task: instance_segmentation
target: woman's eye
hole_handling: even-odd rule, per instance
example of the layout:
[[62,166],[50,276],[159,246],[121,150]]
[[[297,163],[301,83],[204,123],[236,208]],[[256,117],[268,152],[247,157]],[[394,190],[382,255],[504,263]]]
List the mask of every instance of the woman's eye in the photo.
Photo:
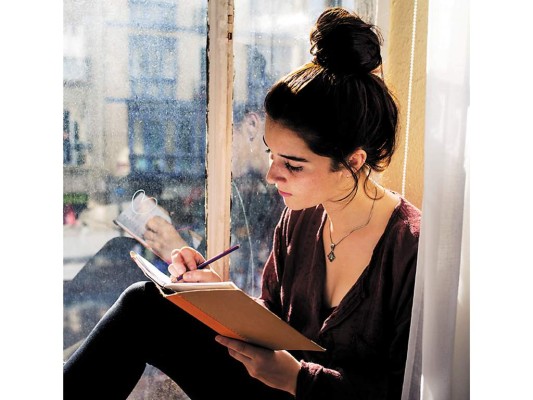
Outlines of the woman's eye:
[[303,167],[301,166],[297,167],[292,165],[288,162],[285,162],[285,167],[291,172],[299,172],[303,170]]

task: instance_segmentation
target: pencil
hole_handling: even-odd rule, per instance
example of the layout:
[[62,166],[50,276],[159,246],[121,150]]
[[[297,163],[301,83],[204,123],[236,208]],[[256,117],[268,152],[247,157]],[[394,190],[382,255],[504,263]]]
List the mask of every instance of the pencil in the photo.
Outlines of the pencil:
[[[236,250],[241,246],[237,244],[227,249],[221,253],[209,259],[198,265],[196,269],[203,269],[215,261],[227,255]],[[177,276],[176,282],[178,282],[183,279],[183,274],[178,277]]]

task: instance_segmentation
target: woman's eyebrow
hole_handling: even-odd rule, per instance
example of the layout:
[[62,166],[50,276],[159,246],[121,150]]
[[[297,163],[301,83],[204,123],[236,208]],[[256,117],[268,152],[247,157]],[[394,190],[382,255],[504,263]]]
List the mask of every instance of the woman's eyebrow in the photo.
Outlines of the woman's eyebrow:
[[[287,155],[282,154],[278,153],[279,156],[293,161],[300,162],[309,162],[307,159],[295,156]],[[263,137],[263,141],[266,147],[269,148],[268,144],[267,144],[264,135]]]
[[293,161],[302,162],[308,162],[308,160],[304,158],[293,156],[281,154],[277,154],[282,157]]

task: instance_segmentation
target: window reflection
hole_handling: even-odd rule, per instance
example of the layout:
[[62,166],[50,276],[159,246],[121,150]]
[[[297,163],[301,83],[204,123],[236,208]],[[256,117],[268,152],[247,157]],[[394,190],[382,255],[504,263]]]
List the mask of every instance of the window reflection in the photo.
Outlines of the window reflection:
[[234,50],[235,54],[234,111],[232,177],[231,227],[232,243],[241,243],[241,251],[231,254],[230,277],[244,290],[253,295],[259,295],[262,268],[268,256],[272,240],[273,229],[279,218],[284,203],[274,188],[266,184],[265,177],[268,166],[268,160],[262,140],[264,125],[263,101],[267,90],[278,78],[312,59],[309,53],[309,31],[316,18],[326,6],[343,6],[353,9],[371,21],[375,20],[376,0],[342,1],[307,0],[292,2],[281,0],[264,1],[249,0],[235,2]]
[[137,98],[168,99],[174,99],[175,97],[177,74],[177,61],[175,57],[177,42],[175,38],[141,35],[132,35],[130,38],[130,74],[132,97]]
[[250,0],[235,3],[234,49],[235,53],[234,114],[232,173],[231,231],[232,243],[241,243],[241,251],[231,254],[230,277],[237,285],[250,294],[256,295],[260,294],[261,271],[270,251],[274,227],[280,216],[283,206],[283,201],[274,188],[266,183],[265,177],[268,167],[268,157],[262,140],[264,129],[263,101],[267,91],[274,81],[297,66],[309,60],[308,50],[308,34],[314,18],[324,6],[324,1],[287,2],[280,0],[265,2]]
[[132,24],[138,27],[149,28],[156,28],[162,31],[169,30],[174,30],[177,28],[176,21],[176,15],[177,5],[175,1],[165,1],[129,0],[130,12]]
[[[207,1],[191,2],[172,0],[127,0],[116,2],[95,1],[91,2],[70,0],[64,3],[64,85],[63,148],[65,200],[86,199],[83,204],[64,203],[68,218],[64,218],[68,248],[65,264],[72,265],[71,276],[108,238],[122,234],[110,222],[135,190],[143,189],[172,206],[189,210],[203,222],[203,182],[205,170],[205,60]],[[82,227],[94,232],[97,226],[107,231],[90,246],[76,240]],[[72,243],[79,251],[74,254]],[[190,192],[196,193],[192,202]],[[194,201],[194,211],[189,205]],[[188,206],[180,207],[184,201]]]
[[[159,205],[169,213],[176,247],[189,244],[205,253],[204,205],[205,201],[206,81],[205,62],[207,1],[163,0],[78,1],[64,0],[64,87],[63,96],[64,232],[64,357],[68,358],[101,316],[129,284],[145,278],[135,265],[128,264],[129,250],[140,251],[162,268],[166,266],[112,223],[120,212],[130,206],[133,194],[141,189],[157,199]],[[145,393],[133,398],[154,398],[151,394]]]

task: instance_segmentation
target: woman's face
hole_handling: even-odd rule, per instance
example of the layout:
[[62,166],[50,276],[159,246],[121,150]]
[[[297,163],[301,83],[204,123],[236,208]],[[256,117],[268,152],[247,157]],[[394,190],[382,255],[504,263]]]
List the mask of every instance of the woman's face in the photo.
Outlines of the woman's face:
[[291,209],[296,210],[307,208],[326,203],[344,197],[353,184],[353,180],[346,178],[344,169],[337,171],[331,171],[331,162],[330,158],[318,155],[311,151],[305,142],[293,131],[267,117],[266,120],[264,141],[269,150],[270,166],[266,177],[268,184],[274,184],[283,198],[286,206]]

